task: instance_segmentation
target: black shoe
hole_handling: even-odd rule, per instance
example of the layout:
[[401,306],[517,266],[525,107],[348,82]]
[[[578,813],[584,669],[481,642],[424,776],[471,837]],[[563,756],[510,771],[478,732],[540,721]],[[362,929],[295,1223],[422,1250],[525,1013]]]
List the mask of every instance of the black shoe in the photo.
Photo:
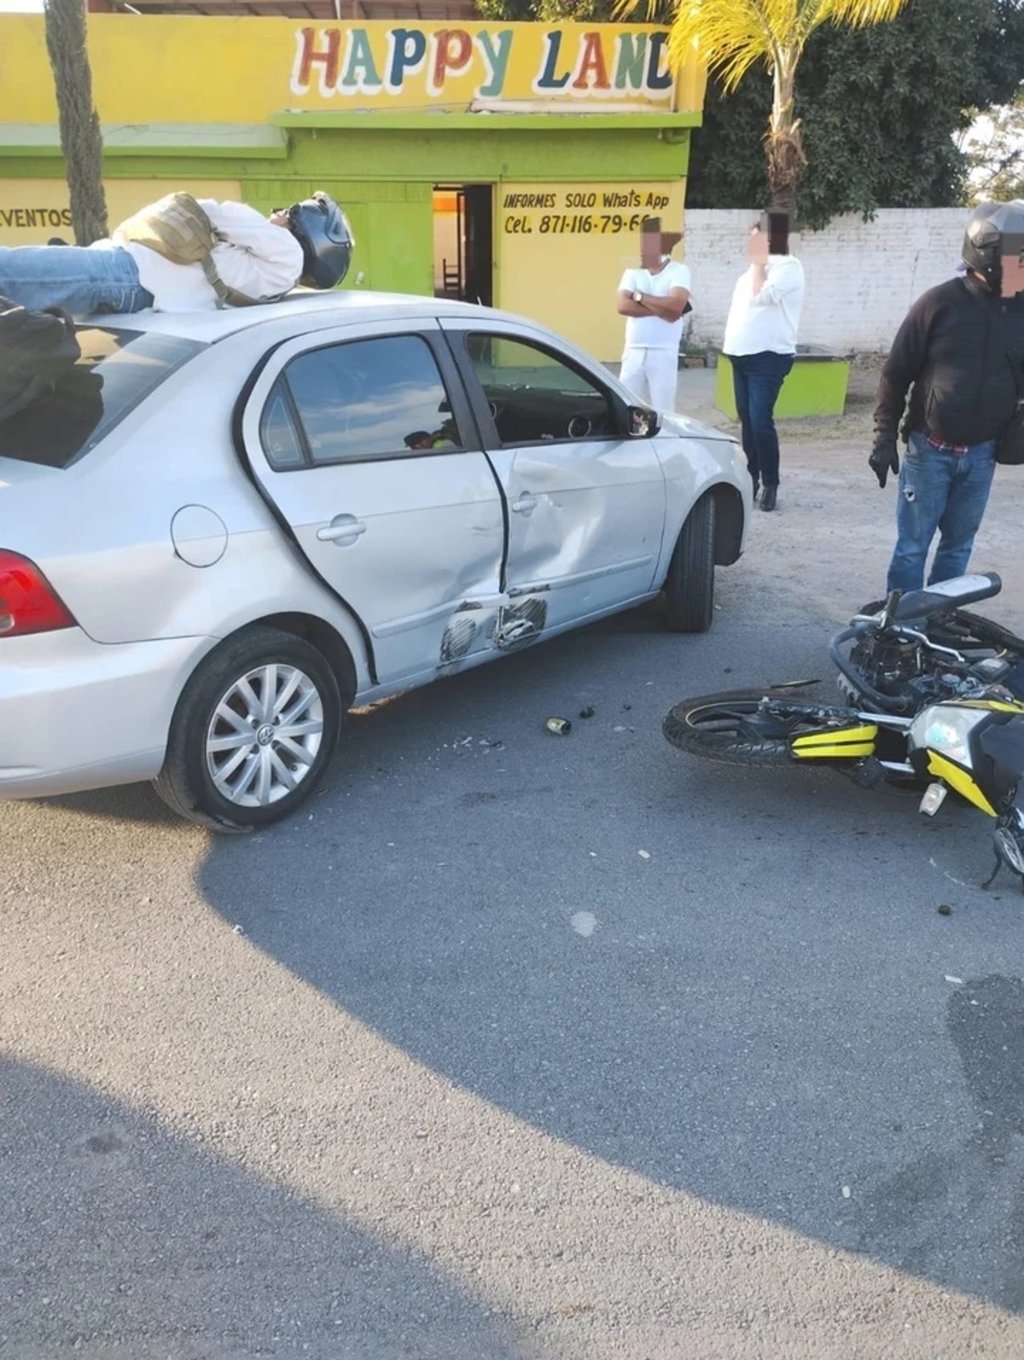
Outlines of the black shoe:
[[765,486],[762,492],[759,504],[762,511],[775,511],[777,502],[777,486]]

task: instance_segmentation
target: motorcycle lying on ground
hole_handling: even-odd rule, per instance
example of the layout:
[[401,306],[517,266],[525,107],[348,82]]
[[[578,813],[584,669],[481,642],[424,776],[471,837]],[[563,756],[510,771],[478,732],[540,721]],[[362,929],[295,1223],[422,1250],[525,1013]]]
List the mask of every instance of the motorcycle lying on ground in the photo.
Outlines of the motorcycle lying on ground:
[[830,643],[830,654],[837,667],[842,704],[821,703],[802,693],[820,682],[800,681],[684,699],[664,718],[663,733],[672,746],[707,759],[742,766],[815,765],[842,771],[868,789],[887,783],[924,787],[919,810],[933,817],[950,790],[994,819],[995,868],[984,886],[988,887],[1004,864],[1024,882],[1024,639],[962,607],[999,593],[1001,578],[991,573],[965,576],[867,605]]

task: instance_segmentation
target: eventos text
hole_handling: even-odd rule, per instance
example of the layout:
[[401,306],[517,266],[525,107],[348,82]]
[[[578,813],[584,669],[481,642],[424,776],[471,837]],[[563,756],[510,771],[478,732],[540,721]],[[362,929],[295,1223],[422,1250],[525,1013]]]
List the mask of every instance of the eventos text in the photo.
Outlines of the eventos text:
[[14,228],[59,227],[69,227],[73,224],[70,208],[41,208],[20,208],[0,209],[0,227]]

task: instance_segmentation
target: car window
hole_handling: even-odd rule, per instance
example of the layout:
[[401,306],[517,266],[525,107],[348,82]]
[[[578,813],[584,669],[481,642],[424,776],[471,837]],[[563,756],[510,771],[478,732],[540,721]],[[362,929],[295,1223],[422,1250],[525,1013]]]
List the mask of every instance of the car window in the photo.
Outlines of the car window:
[[[314,465],[388,457],[428,455],[462,448],[462,441],[438,365],[427,342],[418,336],[389,336],[336,344],[303,354],[289,362],[283,373],[299,425],[304,461]],[[279,384],[271,394],[261,425],[262,443],[272,467],[282,471],[296,466],[293,447],[284,431],[288,415]]]
[[289,393],[283,379],[279,379],[275,384],[262,415],[260,426],[261,443],[271,466],[278,470],[286,470],[307,465],[305,454],[293,417]]
[[545,348],[523,340],[485,333],[470,333],[466,341],[469,360],[483,388],[503,446],[554,440],[571,441],[616,435],[617,423],[609,395],[588,377]]
[[0,457],[64,469],[98,445],[114,426],[184,363],[207,347],[202,343],[169,335],[91,326],[75,327],[82,356],[57,383],[52,394],[0,422]]

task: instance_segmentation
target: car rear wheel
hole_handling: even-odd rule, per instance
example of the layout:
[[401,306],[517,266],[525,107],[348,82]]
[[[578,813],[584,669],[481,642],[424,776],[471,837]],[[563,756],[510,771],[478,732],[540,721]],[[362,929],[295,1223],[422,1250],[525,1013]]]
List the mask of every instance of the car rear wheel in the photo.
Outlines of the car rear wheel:
[[221,644],[201,663],[184,689],[173,717],[164,766],[154,785],[159,796],[179,815],[222,831],[248,831],[288,816],[313,792],[333,754],[340,729],[343,707],[337,677],[325,657],[307,641],[276,629],[256,627]]
[[715,503],[711,494],[705,494],[692,508],[680,532],[670,564],[665,584],[666,622],[672,631],[693,633],[707,631],[713,618],[715,564],[714,559]]

